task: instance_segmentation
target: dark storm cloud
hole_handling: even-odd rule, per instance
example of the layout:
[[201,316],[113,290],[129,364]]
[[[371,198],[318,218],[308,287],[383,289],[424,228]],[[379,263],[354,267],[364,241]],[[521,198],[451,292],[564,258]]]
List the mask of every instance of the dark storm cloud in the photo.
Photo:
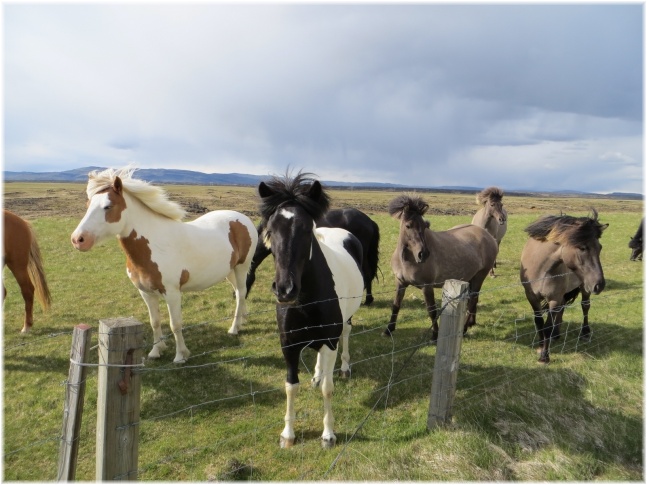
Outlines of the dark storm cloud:
[[586,179],[591,191],[642,190],[642,5],[454,5],[450,4],[262,5],[215,4],[186,5],[7,5],[5,9],[6,167],[12,169],[51,160],[76,162],[86,157],[110,166],[132,161],[143,167],[188,168],[210,172],[282,173],[288,164],[314,171],[323,177],[438,185],[484,185],[495,183],[511,188],[541,185],[570,184],[576,181],[556,174],[565,165],[603,175]]

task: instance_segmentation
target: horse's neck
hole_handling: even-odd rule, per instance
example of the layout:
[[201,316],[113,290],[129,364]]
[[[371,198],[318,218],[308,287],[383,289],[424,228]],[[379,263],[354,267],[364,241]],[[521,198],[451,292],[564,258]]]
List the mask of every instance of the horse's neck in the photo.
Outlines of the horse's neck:
[[177,226],[182,223],[171,219],[154,212],[137,199],[127,194],[125,196],[127,207],[129,212],[126,225],[119,236],[121,238],[128,238],[133,236],[133,231],[139,237],[144,237],[149,240],[155,239],[159,237],[168,237],[177,231]]

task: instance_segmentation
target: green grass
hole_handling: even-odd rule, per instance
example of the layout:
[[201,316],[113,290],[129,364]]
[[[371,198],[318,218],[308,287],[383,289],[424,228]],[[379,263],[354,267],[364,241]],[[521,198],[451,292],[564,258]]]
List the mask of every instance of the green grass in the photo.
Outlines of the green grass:
[[[642,443],[643,417],[643,265],[629,261],[628,240],[640,221],[642,206],[604,200],[599,218],[611,225],[603,236],[602,262],[607,280],[605,292],[594,297],[590,315],[593,338],[590,344],[580,344],[577,338],[581,317],[578,303],[565,311],[564,339],[554,347],[550,366],[538,366],[533,348],[534,326],[518,277],[518,260],[526,236],[522,229],[540,214],[566,212],[584,216],[591,200],[511,199],[509,229],[501,247],[496,278],[485,281],[480,300],[478,322],[463,343],[460,370],[451,426],[429,433],[426,428],[435,347],[425,345],[424,337],[429,326],[420,290],[408,289],[393,340],[380,336],[389,316],[395,283],[388,263],[397,239],[398,224],[384,213],[385,201],[394,194],[335,192],[336,205],[358,205],[381,226],[381,280],[374,286],[375,304],[361,308],[355,316],[351,343],[352,379],[337,380],[333,405],[338,442],[334,450],[321,450],[322,416],[321,393],[307,384],[315,363],[315,352],[304,351],[297,407],[297,443],[291,450],[279,450],[278,438],[283,425],[285,368],[280,351],[270,285],[272,277],[270,260],[261,266],[248,303],[250,320],[239,337],[227,336],[234,304],[227,282],[201,293],[186,294],[183,301],[184,336],[193,356],[183,369],[173,365],[173,339],[160,360],[147,362],[143,382],[140,436],[140,479],[172,481],[235,480],[291,481],[296,480],[373,481],[572,480],[636,481],[643,479]],[[21,336],[22,301],[14,279],[4,271],[8,295],[4,305],[4,479],[39,481],[55,479],[72,327],[85,322],[97,329],[99,319],[130,315],[145,323],[148,343],[152,337],[145,305],[125,275],[125,258],[113,240],[87,254],[75,252],[68,239],[79,218],[46,216],[32,220],[39,237],[54,302],[49,313],[36,309],[32,334]],[[96,370],[89,373],[77,480],[93,480],[96,415]],[[429,215],[433,229],[440,230],[469,221],[474,197],[456,196],[457,215]],[[209,195],[197,188],[172,187],[172,192],[202,200],[211,211],[228,196],[227,188],[207,188],[219,192]],[[440,196],[428,195],[432,208],[442,208]],[[163,332],[170,333],[164,311]]]

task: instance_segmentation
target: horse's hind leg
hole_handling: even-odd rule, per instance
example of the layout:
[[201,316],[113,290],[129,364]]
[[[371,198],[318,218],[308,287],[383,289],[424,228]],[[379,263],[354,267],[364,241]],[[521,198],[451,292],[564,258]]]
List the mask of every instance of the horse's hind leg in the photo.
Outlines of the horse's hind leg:
[[33,307],[35,288],[30,278],[27,270],[28,256],[25,258],[20,258],[20,261],[13,260],[7,263],[8,266],[15,278],[20,288],[24,302],[25,314],[24,323],[21,332],[26,334],[30,330],[33,324]]
[[344,323],[340,342],[342,347],[340,377],[345,378],[350,378],[351,374],[350,362],[349,343],[349,337],[351,332],[352,326],[350,318],[348,322]]
[[176,344],[176,354],[174,359],[174,363],[182,363],[190,356],[190,352],[185,344],[182,331],[181,298],[181,293],[178,291],[168,291],[165,297],[170,317],[170,326],[175,338]]
[[390,336],[396,327],[396,322],[405,293],[406,289],[408,285],[398,281],[396,288],[396,292],[392,306],[392,311],[390,320],[384,333],[385,336]]
[[237,335],[241,329],[246,320],[247,313],[246,306],[247,283],[246,285],[247,268],[239,265],[232,270],[227,277],[227,280],[231,283],[234,288],[236,299],[236,307],[232,324],[228,332],[231,335]]
[[148,356],[149,358],[154,359],[159,358],[161,354],[166,348],[166,343],[162,340],[161,321],[159,303],[159,297],[156,295],[146,293],[140,290],[140,293],[149,311],[150,322],[153,332],[153,347]]
[[433,286],[427,285],[422,287],[422,290],[428,314],[432,322],[432,337],[431,339],[432,343],[437,342],[439,329],[438,326],[438,318]]

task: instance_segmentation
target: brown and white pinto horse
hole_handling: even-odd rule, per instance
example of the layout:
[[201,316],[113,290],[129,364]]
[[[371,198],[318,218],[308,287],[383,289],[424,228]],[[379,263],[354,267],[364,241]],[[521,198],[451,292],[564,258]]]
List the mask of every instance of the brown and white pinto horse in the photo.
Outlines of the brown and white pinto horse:
[[133,168],[126,168],[119,170],[109,169],[102,172],[90,172],[87,188],[88,210],[71,237],[72,243],[77,250],[86,251],[110,237],[116,237],[127,257],[127,274],[140,293],[148,308],[155,341],[148,358],[158,358],[166,346],[162,339],[160,324],[159,297],[164,298],[168,307],[171,328],[176,341],[175,363],[186,361],[190,354],[185,345],[182,333],[181,292],[204,290],[226,279],[233,285],[236,295],[236,308],[229,334],[237,334],[246,318],[246,277],[258,237],[252,221],[245,215],[230,210],[212,211],[188,223],[180,222],[186,213],[177,203],[170,201],[162,189],[132,177]]
[[469,283],[468,315],[464,327],[464,334],[470,326],[476,325],[476,313],[480,289],[494,263],[497,253],[497,244],[493,237],[483,228],[473,225],[458,225],[446,231],[432,231],[423,217],[429,206],[422,198],[402,195],[391,201],[388,208],[390,215],[400,221],[400,230],[397,245],[391,260],[391,266],[396,278],[396,292],[392,308],[391,318],[384,333],[388,336],[395,332],[397,318],[406,289],[410,284],[422,290],[428,313],[432,321],[432,341],[436,341],[438,336],[437,310],[434,297],[434,287],[442,287],[447,279],[459,279]]
[[[474,215],[471,223],[485,229],[495,238],[498,248],[507,230],[507,213],[503,206],[502,200],[503,196],[503,191],[497,187],[488,187],[477,194],[476,197],[477,204],[482,206]],[[490,272],[490,276],[495,277],[494,269],[496,268],[496,260]]]
[[[3,259],[3,269],[6,264],[16,279],[21,291],[25,307],[25,318],[21,333],[29,332],[33,324],[33,304],[35,295],[44,310],[49,309],[51,302],[51,297],[43,267],[40,250],[33,229],[29,223],[10,211],[3,210],[3,228],[4,236]],[[6,295],[6,290],[3,283],[2,292],[3,302]]]
[[[605,288],[605,280],[600,260],[601,245],[599,240],[603,232],[609,225],[599,223],[597,213],[593,208],[593,217],[574,217],[566,215],[544,217],[529,225],[525,230],[530,236],[521,253],[520,278],[528,300],[534,312],[534,320],[542,345],[540,352],[539,362],[546,363],[550,362],[549,349],[550,341],[560,337],[560,327],[565,306],[573,302],[580,292],[582,293],[581,307],[584,317],[580,335],[580,339],[589,339],[591,334],[588,322],[591,293],[598,295]],[[544,323],[543,315],[546,311],[548,315]]]

